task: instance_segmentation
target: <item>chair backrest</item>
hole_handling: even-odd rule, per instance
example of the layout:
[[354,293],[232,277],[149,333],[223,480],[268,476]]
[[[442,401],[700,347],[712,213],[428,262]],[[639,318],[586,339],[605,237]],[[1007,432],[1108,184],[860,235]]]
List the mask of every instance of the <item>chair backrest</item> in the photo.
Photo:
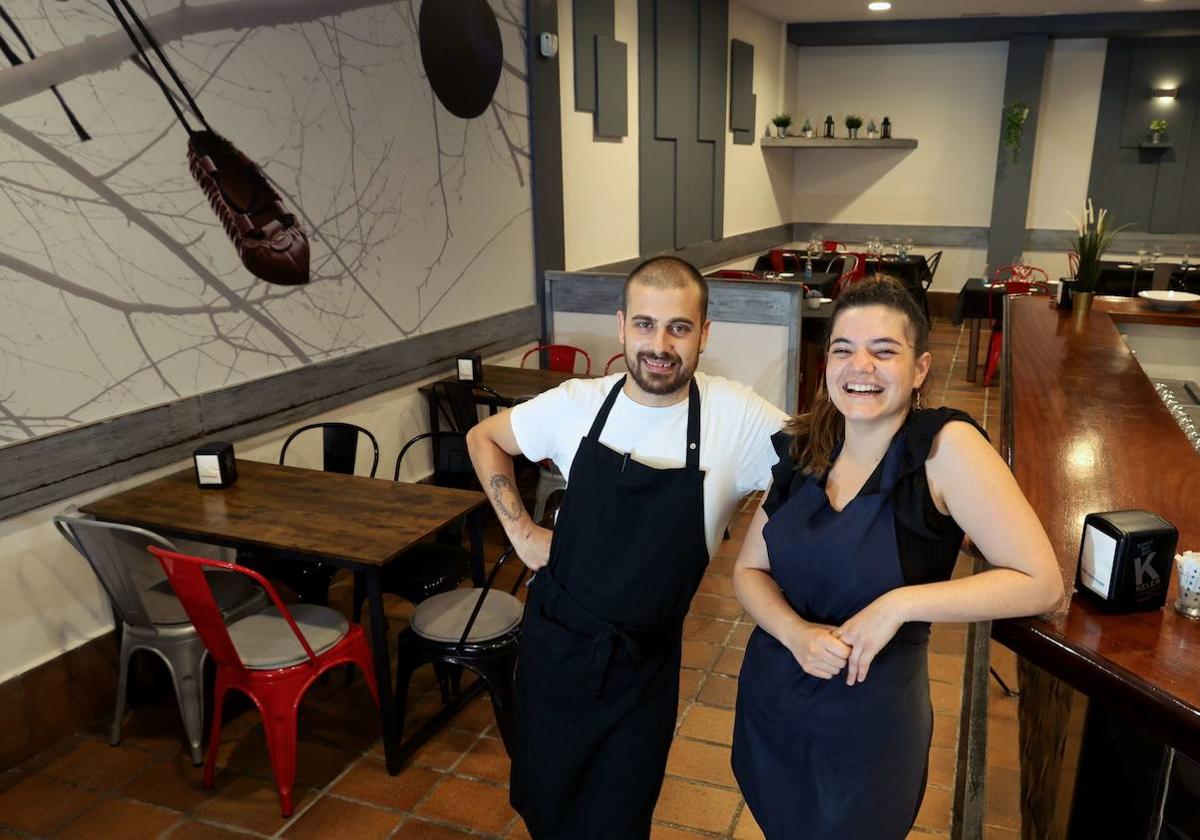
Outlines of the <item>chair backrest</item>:
[[432,482],[437,486],[465,489],[472,489],[476,486],[474,469],[467,450],[465,434],[455,431],[439,431],[419,434],[408,441],[403,447],[395,463],[393,479],[399,482],[403,461],[414,445],[425,439],[431,440],[433,448],[433,469]]
[[604,375],[608,375],[611,371],[612,365],[619,360],[624,360],[625,356],[623,352],[619,352],[610,357],[606,362],[604,368]]
[[280,453],[279,464],[284,466],[289,448],[300,435],[320,430],[322,437],[322,470],[326,471],[350,475],[354,474],[357,461],[359,437],[363,437],[370,443],[373,453],[369,477],[375,477],[379,459],[379,445],[373,434],[365,428],[352,424],[340,422],[324,422],[305,425],[291,433],[285,441]]
[[1068,260],[1070,275],[1073,278],[1078,276],[1079,266],[1079,258],[1077,252],[1073,251],[1068,253]]
[[822,244],[823,250],[826,252],[845,252],[847,248],[846,244],[835,240],[824,240]]
[[474,391],[476,387],[495,393],[492,389],[454,381],[442,381],[433,383],[432,394],[440,414],[446,421],[450,430],[464,435],[479,422],[479,408],[476,402]]
[[72,514],[54,516],[54,524],[67,541],[87,560],[108,596],[118,617],[131,627],[152,628],[154,624],[140,594],[149,587],[166,581],[162,571],[146,551],[151,546],[175,551],[173,544],[152,532],[132,526],[99,521]]
[[298,628],[291,614],[270,582],[260,574],[244,566],[186,555],[152,545],[147,548],[159,561],[184,609],[213,659],[219,666],[242,670],[246,669],[228,633],[223,615],[214,597],[204,569],[219,569],[245,575],[265,591],[272,604],[286,621],[311,663],[316,663],[316,656],[308,642]]
[[[480,594],[466,623],[462,634],[456,647],[463,647],[469,637],[474,624],[484,604],[488,593],[493,587],[495,579],[503,564],[515,552],[511,546],[498,558],[487,578],[484,585],[480,590]],[[509,593],[514,595],[519,591],[528,570],[522,563],[521,570]]]
[[520,367],[524,368],[528,358],[536,353],[546,351],[549,370],[571,373],[575,373],[575,364],[578,356],[582,356],[585,363],[584,376],[590,376],[591,358],[583,349],[570,345],[551,344],[538,346],[526,352],[522,357]]
[[927,269],[925,274],[921,281],[922,287],[927,290],[931,287],[943,252],[939,250],[931,255],[927,260]]
[[[857,253],[846,252],[839,255],[838,259],[842,259],[842,265],[839,277],[831,293],[831,298],[836,300],[851,285],[866,277],[866,262],[865,255]],[[832,270],[834,263],[830,262],[830,269]]]

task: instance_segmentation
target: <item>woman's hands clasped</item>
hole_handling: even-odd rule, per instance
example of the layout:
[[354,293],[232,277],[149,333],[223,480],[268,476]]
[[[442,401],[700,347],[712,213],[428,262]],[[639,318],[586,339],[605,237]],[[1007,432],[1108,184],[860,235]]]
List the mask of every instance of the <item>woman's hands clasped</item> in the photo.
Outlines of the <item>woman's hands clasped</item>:
[[839,639],[834,635],[836,628],[826,625],[809,623],[801,621],[789,636],[785,643],[802,669],[808,674],[823,679],[831,679],[845,667],[852,652],[851,647]]
[[833,631],[833,635],[849,646],[851,652],[847,661],[846,685],[854,685],[865,680],[874,658],[890,642],[904,622],[904,618],[893,598],[894,591],[883,595],[853,616]]

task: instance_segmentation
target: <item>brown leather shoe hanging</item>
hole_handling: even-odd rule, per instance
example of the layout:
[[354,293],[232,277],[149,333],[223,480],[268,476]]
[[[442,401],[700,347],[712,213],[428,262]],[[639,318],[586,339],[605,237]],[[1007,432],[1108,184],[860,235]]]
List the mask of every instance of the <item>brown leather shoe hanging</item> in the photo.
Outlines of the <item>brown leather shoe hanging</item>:
[[190,172],[204,192],[245,267],[255,276],[267,282],[283,285],[302,285],[309,282],[310,251],[307,237],[259,167],[229,141],[211,128],[156,40],[126,0],[119,1],[171,77],[192,111],[204,126],[204,130],[193,130],[172,93],[151,63],[142,45],[114,0],[107,1],[138,51],[145,66],[158,85],[189,136],[187,155]]

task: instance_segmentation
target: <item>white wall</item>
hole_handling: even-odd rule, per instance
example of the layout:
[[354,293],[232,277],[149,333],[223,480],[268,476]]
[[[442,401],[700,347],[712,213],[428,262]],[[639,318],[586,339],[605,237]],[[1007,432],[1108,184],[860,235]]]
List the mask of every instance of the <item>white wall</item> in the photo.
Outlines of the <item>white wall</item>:
[[[112,629],[112,615],[103,592],[85,560],[73,551],[54,528],[51,517],[72,505],[80,506],[100,497],[141,484],[190,465],[185,461],[140,475],[0,522],[0,637],[6,642],[0,648],[0,683],[84,643]],[[390,478],[401,446],[412,437],[428,429],[428,409],[424,396],[417,392],[421,381],[252,438],[234,441],[237,457],[276,463],[283,440],[296,428],[312,421],[337,420],[359,424],[371,430],[379,440],[381,455],[377,477]],[[429,474],[432,468],[427,448],[406,457],[402,479],[413,481]],[[484,360],[490,364],[517,365],[526,347]],[[289,450],[289,463],[305,465],[305,451],[298,451],[295,462]],[[307,463],[316,465],[315,450]]]
[[[797,99],[793,117],[798,125],[808,117],[818,129],[828,113],[834,117],[837,136],[845,136],[844,116],[852,112],[880,124],[885,115],[891,119],[894,137],[917,138],[917,150],[852,149],[794,151],[794,221],[850,223],[989,226],[1008,44],[992,42],[965,44],[937,44],[866,47],[807,47],[799,49]],[[967,276],[979,273],[987,257],[984,249],[946,248],[933,287],[938,290],[957,290]],[[938,250],[938,246],[921,246],[922,253]]]
[[725,237],[791,222],[792,163],[788,152],[763,151],[758,142],[771,118],[778,113],[791,110],[786,104],[784,70],[787,56],[785,27],[778,22],[736,2],[729,4],[729,37],[752,44],[754,49],[753,91],[756,96],[755,141],[752,145],[735,145],[732,132],[726,131],[724,233]]

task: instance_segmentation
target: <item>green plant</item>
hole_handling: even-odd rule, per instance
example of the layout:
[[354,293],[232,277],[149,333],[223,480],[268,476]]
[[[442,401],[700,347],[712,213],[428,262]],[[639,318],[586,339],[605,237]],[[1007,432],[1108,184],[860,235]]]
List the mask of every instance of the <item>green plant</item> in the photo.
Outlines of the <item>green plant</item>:
[[873,119],[869,121],[867,127],[868,134],[877,132],[876,122]]
[[792,119],[790,115],[786,113],[780,113],[772,118],[772,123],[780,128],[786,128],[790,126],[792,122]]
[[1153,119],[1149,125],[1149,130],[1153,133],[1166,133],[1168,126],[1166,119]]
[[1101,259],[1111,246],[1117,233],[1131,225],[1124,225],[1114,228],[1106,210],[1100,210],[1096,216],[1092,202],[1089,197],[1079,218],[1068,211],[1076,225],[1076,234],[1073,240],[1074,251],[1078,259],[1074,290],[1079,292],[1094,293],[1098,283],[1101,269]]
[[847,128],[853,130],[860,128],[863,123],[862,117],[855,115],[847,115],[844,120],[844,122]]
[[1023,101],[1017,101],[1005,107],[1003,117],[1003,144],[1010,151],[1013,165],[1019,162],[1020,144],[1024,126],[1029,114],[1029,109]]

